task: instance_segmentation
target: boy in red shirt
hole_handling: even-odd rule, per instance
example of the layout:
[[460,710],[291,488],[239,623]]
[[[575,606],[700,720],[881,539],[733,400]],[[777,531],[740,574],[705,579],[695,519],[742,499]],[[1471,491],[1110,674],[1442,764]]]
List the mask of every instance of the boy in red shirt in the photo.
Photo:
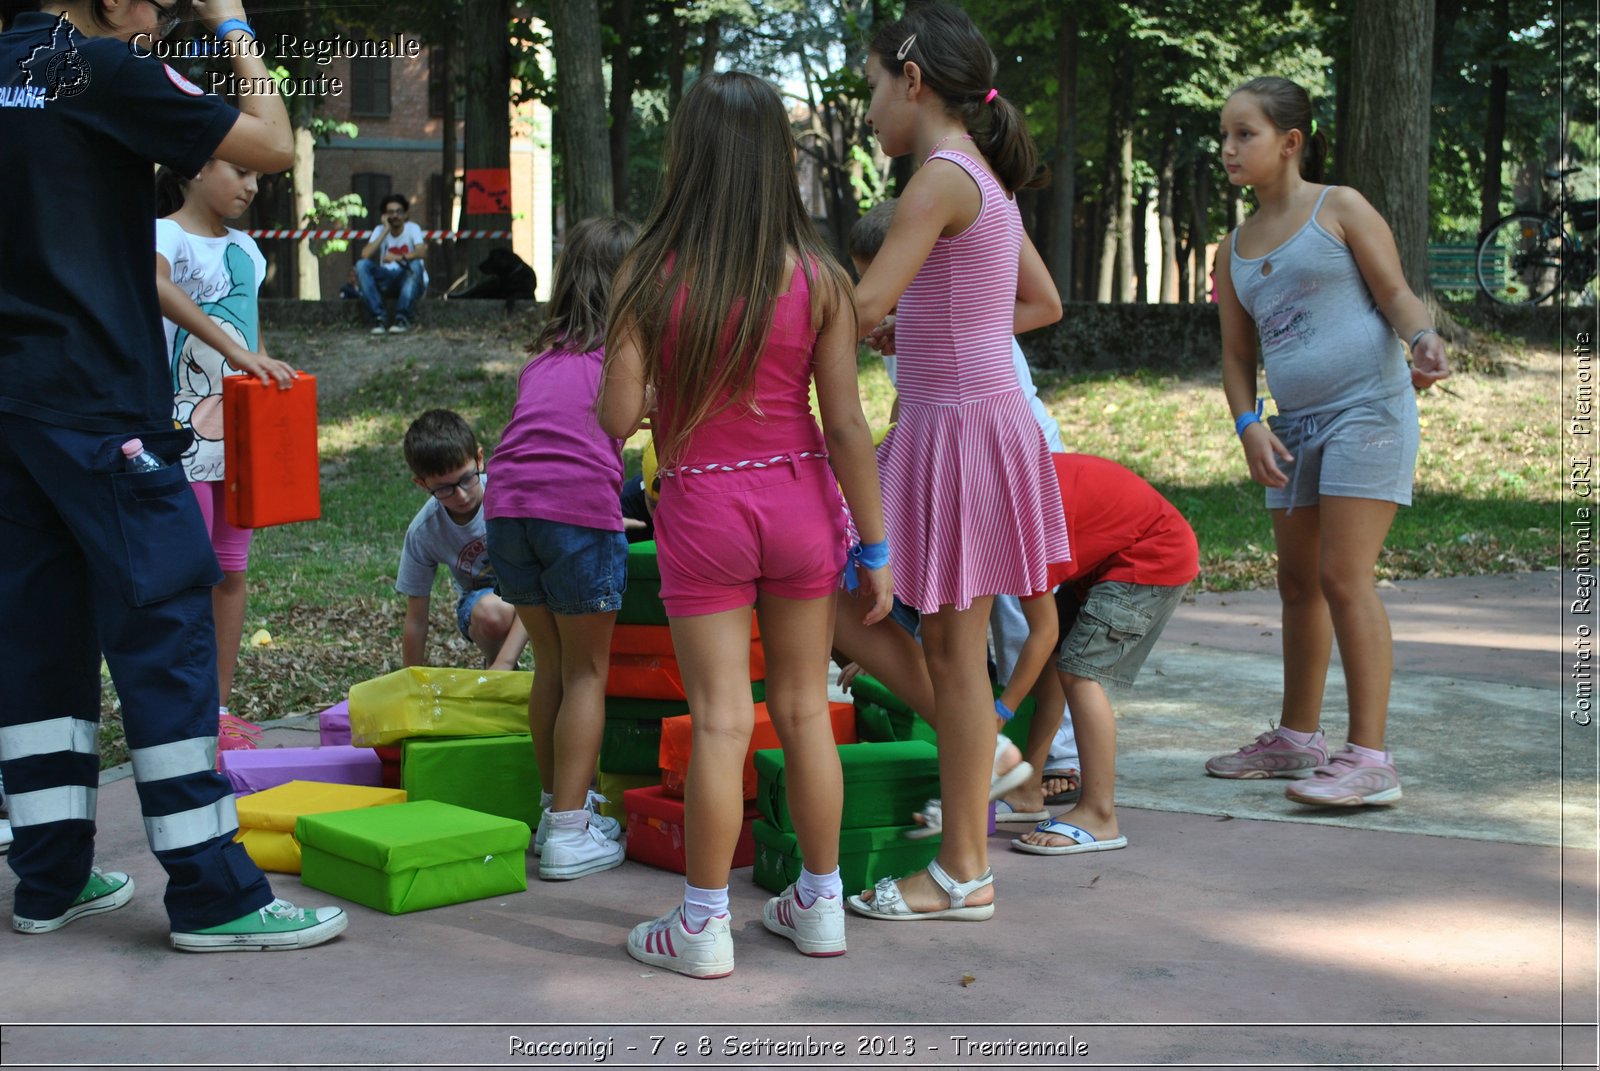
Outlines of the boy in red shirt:
[[[1082,798],[1068,813],[1074,821],[1048,820],[1012,843],[1014,849],[1035,854],[1062,855],[1123,848],[1128,842],[1119,832],[1114,806],[1115,718],[1104,684],[1130,686],[1198,570],[1198,547],[1193,531],[1177,509],[1141,477],[1113,461],[1085,454],[1054,454],[1073,558],[1056,594],[1062,636],[1057,663],[1078,742],[1082,774]],[[1030,740],[1049,739],[1038,725]],[[1038,765],[1044,762],[1043,754],[1027,756]]]

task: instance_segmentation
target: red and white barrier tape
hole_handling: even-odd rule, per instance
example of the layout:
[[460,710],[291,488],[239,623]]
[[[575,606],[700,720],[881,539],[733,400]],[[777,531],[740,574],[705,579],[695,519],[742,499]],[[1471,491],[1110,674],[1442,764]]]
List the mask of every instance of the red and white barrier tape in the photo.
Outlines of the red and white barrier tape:
[[[245,230],[248,236],[258,239],[344,239],[369,238],[372,230],[318,229],[279,229],[261,230]],[[512,232],[504,230],[466,230],[462,231],[430,230],[423,232],[425,240],[512,239]]]

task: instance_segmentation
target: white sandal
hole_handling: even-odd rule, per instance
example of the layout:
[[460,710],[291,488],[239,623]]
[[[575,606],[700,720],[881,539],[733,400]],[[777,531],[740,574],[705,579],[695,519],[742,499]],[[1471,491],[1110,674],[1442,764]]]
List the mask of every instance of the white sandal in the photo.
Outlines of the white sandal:
[[905,830],[903,836],[908,839],[919,840],[939,835],[942,831],[942,801],[938,798],[932,798],[927,801],[922,809],[913,815],[914,822],[920,818],[920,823]]
[[994,903],[967,906],[965,901],[970,894],[993,883],[992,867],[977,878],[966,882],[955,882],[936,860],[930,860],[926,871],[948,895],[951,906],[941,910],[918,912],[910,909],[902,897],[897,879],[886,877],[875,883],[873,901],[867,901],[857,894],[848,898],[848,905],[860,915],[889,921],[954,920],[980,921],[990,919],[994,912]]
[[[991,801],[999,799],[1007,793],[1022,785],[1035,772],[1030,763],[1023,759],[1002,774],[992,770],[989,797]],[[1012,743],[1002,734],[997,734],[994,758],[995,765],[999,762],[1006,749]]]

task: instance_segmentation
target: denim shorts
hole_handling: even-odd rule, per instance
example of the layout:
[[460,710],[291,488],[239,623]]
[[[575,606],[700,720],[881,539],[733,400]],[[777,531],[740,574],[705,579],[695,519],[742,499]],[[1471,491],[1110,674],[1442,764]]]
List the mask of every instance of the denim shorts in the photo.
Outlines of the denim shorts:
[[472,614],[479,600],[484,596],[493,593],[494,588],[479,588],[462,594],[457,600],[455,609],[458,629],[463,637],[471,642],[470,627]]
[[1086,599],[1080,603],[1072,584],[1063,584],[1057,593],[1057,609],[1065,636],[1059,650],[1057,665],[1061,671],[1106,684],[1131,686],[1147,657],[1189,586],[1153,586],[1120,581],[1103,581],[1092,586]]
[[627,583],[627,543],[623,533],[534,518],[490,518],[486,524],[489,558],[496,572],[498,592],[511,605],[546,605],[551,612],[565,616],[618,612]]
[[1291,418],[1276,415],[1268,420],[1271,430],[1296,459],[1291,463],[1278,462],[1290,478],[1285,488],[1266,488],[1265,498],[1268,509],[1289,509],[1316,505],[1322,496],[1366,498],[1410,506],[1420,435],[1415,393],[1408,384],[1402,393],[1338,411]]

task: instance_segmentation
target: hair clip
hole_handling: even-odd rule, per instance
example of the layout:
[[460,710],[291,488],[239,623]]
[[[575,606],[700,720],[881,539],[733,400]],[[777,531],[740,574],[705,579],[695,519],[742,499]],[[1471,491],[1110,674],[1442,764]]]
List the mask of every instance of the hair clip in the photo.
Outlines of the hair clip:
[[997,88],[990,88],[984,98],[984,103],[987,104],[992,103],[999,94]]
[[909,52],[916,40],[917,35],[913,32],[904,42],[897,51],[896,57],[897,61],[904,61]]
[[1314,117],[1310,122],[1309,133],[1311,136],[1315,136],[1318,130],[1318,125],[1317,121]]

